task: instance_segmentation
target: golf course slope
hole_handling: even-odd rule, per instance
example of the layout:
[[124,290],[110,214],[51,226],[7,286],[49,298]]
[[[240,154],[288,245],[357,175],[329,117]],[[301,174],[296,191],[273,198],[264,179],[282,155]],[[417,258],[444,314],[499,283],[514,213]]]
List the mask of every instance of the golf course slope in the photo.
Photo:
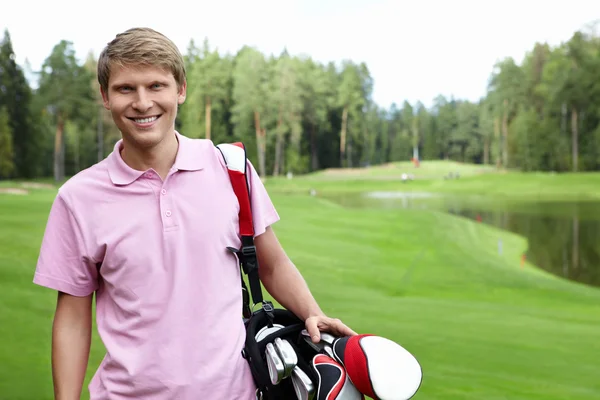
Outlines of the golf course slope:
[[[522,238],[482,224],[441,213],[408,211],[349,210],[316,198],[274,196],[283,220],[275,227],[281,241],[308,281],[313,292],[327,313],[339,317],[360,333],[374,333],[396,341],[413,353],[423,364],[424,384],[415,399],[590,399],[600,394],[598,355],[600,351],[600,291],[557,278],[526,264],[522,268],[520,256],[528,244]],[[503,242],[503,254],[498,256],[497,243],[500,238]]]
[[[600,290],[569,282],[545,273],[526,263],[522,267],[520,257],[528,245],[523,238],[468,220],[432,211],[346,209],[325,200],[303,194],[287,195],[281,182],[279,190],[273,190],[272,198],[282,218],[274,227],[281,242],[306,279],[325,313],[341,319],[359,333],[373,333],[396,341],[413,353],[423,365],[424,379],[416,399],[569,400],[600,398]],[[31,283],[48,211],[56,191],[52,189],[31,189],[27,195],[0,194],[0,338],[4,344],[0,349],[0,399],[21,400],[53,399],[50,359],[51,326],[56,294]],[[86,385],[103,356],[103,347],[95,334]],[[498,255],[497,244],[501,238],[504,252]]]

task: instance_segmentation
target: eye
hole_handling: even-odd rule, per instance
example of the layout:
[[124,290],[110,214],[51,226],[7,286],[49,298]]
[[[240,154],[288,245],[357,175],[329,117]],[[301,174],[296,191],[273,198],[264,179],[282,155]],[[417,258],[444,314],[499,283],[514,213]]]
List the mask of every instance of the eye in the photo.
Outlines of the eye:
[[159,83],[154,83],[151,87],[154,89],[160,89],[163,85]]
[[121,86],[119,89],[120,92],[127,92],[133,90],[133,88],[129,86]]

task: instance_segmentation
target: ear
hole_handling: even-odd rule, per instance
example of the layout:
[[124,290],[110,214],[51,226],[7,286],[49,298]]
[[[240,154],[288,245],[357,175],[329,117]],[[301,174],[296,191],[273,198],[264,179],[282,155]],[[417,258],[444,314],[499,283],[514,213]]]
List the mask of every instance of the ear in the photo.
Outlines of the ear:
[[178,93],[178,103],[179,105],[183,104],[186,98],[187,86],[187,82],[184,80],[182,84],[180,85]]
[[110,110],[108,97],[108,93],[105,92],[102,87],[100,87],[100,91],[102,96],[103,101],[103,105],[105,109]]

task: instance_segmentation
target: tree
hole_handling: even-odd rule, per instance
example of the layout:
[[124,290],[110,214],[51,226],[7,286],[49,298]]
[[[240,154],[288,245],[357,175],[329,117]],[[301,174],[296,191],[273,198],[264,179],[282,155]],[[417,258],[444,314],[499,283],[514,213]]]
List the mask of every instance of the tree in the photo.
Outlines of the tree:
[[6,178],[11,177],[15,169],[13,148],[12,135],[9,118],[9,115],[5,107],[0,107],[0,178]]
[[[486,165],[490,164],[493,156],[491,149],[494,138],[494,127],[493,108],[488,99],[482,99],[479,104],[479,116],[478,133],[483,141],[483,158],[482,163]],[[493,158],[497,159],[497,155]]]
[[8,122],[10,126],[13,158],[11,162],[14,166],[14,174],[17,176],[30,178],[39,174],[38,161],[41,151],[39,134],[34,123],[36,118],[32,115],[31,103],[32,99],[32,92],[25,78],[24,72],[16,63],[9,32],[5,30],[4,37],[0,43],[0,107],[4,107],[8,115]]
[[477,104],[466,101],[460,101],[457,106],[457,122],[455,134],[452,140],[452,150],[456,156],[452,158],[465,162],[474,162],[479,160],[483,147],[482,138],[479,133],[479,110]]
[[38,93],[45,101],[48,112],[55,127],[54,158],[54,177],[57,182],[64,178],[64,129],[68,119],[85,119],[93,115],[94,97],[90,85],[91,77],[87,70],[78,64],[75,55],[71,42],[63,40],[54,47],[50,55],[44,62],[40,76],[40,85]]
[[291,57],[285,52],[275,61],[274,70],[274,75],[270,89],[270,102],[276,109],[277,120],[275,131],[276,137],[275,154],[273,174],[275,176],[279,175],[284,165],[283,159],[286,147],[286,139],[289,135],[291,145],[289,149],[287,160],[288,171],[298,172],[303,169],[298,165],[300,161],[300,142],[302,131],[301,119],[302,103],[302,97],[299,74],[299,61]]
[[579,140],[579,133],[581,113],[585,111],[591,101],[590,95],[591,93],[590,89],[594,80],[597,80],[597,68],[598,64],[595,59],[598,57],[598,51],[592,48],[586,40],[581,32],[576,32],[566,45],[567,55],[570,64],[560,92],[561,97],[571,111],[571,116],[570,120],[571,132],[572,170],[578,172]]
[[248,124],[253,120],[258,160],[258,172],[262,178],[266,178],[266,167],[265,163],[266,149],[266,127],[263,120],[267,107],[268,77],[267,63],[263,55],[254,48],[245,47],[238,54],[233,72],[233,95],[234,105],[232,109],[232,120],[238,137],[246,137]]
[[437,158],[450,159],[450,149],[453,137],[455,136],[457,127],[458,125],[456,109],[456,101],[453,99],[448,100],[443,96],[439,95],[434,101],[433,111],[436,118],[436,139],[435,143],[437,148]]
[[[85,137],[84,142],[90,142],[91,146],[85,148],[88,153],[85,158],[89,160],[84,164],[89,165],[91,161],[101,162],[112,149],[111,145],[121,138],[121,134],[117,127],[114,123],[110,111],[105,109],[103,103],[103,99],[100,90],[97,73],[97,59],[91,51],[87,57],[83,66],[88,73],[91,80],[90,85],[94,100],[94,106],[89,108],[91,113],[89,117],[81,120],[77,129],[87,130],[90,137]],[[95,157],[92,157],[92,150],[95,149],[96,153]],[[93,135],[96,140],[91,140]]]
[[505,168],[508,168],[509,158],[509,126],[516,115],[519,106],[522,102],[524,94],[524,77],[523,72],[520,67],[516,64],[512,58],[507,58],[495,64],[491,79],[490,80],[489,90],[493,93],[491,98],[494,103],[494,107],[497,116],[500,116],[501,120],[502,148],[502,163]]
[[227,57],[222,57],[217,49],[211,50],[207,39],[205,39],[202,48],[197,48],[192,41],[188,47],[188,52],[185,58],[188,73],[187,86],[187,97],[181,113],[182,129],[188,135],[192,137],[204,137],[208,139],[213,139],[214,124],[213,119],[215,112],[220,112],[222,108],[226,107],[229,99],[229,90],[233,66],[231,60]]
[[213,107],[226,98],[227,94],[227,83],[231,74],[232,65],[227,58],[221,58],[217,49],[211,51],[209,47],[208,40],[205,40],[202,52],[202,58],[195,63],[195,78],[197,82],[197,89],[201,97],[205,112],[205,137],[211,140],[211,120]]
[[[315,62],[310,58],[300,60],[298,67],[299,69],[298,74],[302,106],[302,121],[305,126],[304,129],[308,134],[309,138],[310,166],[313,171],[319,169],[320,165],[318,148],[325,133],[331,131],[331,125],[328,115],[335,103],[336,97],[336,82],[329,78],[328,72],[324,66]],[[322,148],[327,146],[319,146]]]
[[342,122],[340,132],[340,166],[348,165],[348,162],[344,163],[347,150],[347,138],[349,121],[349,117],[354,116],[358,116],[365,104],[365,96],[361,70],[356,64],[350,61],[344,61],[343,63],[338,92],[338,106],[342,108]]
[[[176,119],[175,128],[192,137],[205,137],[217,142],[239,140],[245,142],[249,158],[258,158],[257,169],[262,178],[290,171],[301,173],[326,168],[408,161],[412,156],[425,160],[443,159],[488,164],[528,171],[583,171],[600,170],[600,38],[593,27],[586,27],[558,46],[535,42],[519,64],[511,57],[492,64],[486,95],[477,102],[439,95],[428,109],[419,100],[411,104],[399,95],[396,102],[385,110],[371,98],[373,83],[367,64],[350,60],[320,63],[307,56],[295,56],[285,50],[279,55],[266,55],[251,47],[244,47],[233,55],[220,53],[205,40],[199,48],[191,40],[184,58],[188,79],[188,96]],[[14,176],[54,175],[58,179],[101,159],[120,135],[108,113],[101,107],[96,74],[96,61],[91,53],[81,67],[75,58],[71,43],[64,41],[56,45],[40,73],[40,88],[32,92],[23,76],[34,76],[26,62],[23,72],[15,62],[9,36],[7,32],[0,46],[0,105],[6,108],[12,136]]]

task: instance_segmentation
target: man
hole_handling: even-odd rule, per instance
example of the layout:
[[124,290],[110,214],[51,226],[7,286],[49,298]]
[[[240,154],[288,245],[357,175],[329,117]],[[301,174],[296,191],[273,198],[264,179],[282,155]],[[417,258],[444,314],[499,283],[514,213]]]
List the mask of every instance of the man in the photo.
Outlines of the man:
[[[239,266],[235,255],[225,250],[228,245],[239,249],[238,205],[221,155],[211,141],[186,138],[174,130],[174,123],[179,105],[183,104],[186,96],[186,80],[183,60],[176,46],[166,37],[150,29],[132,29],[118,35],[99,56],[98,76],[105,108],[109,110],[123,137],[107,158],[72,178],[60,188],[50,213],[34,279],[35,283],[58,291],[52,338],[52,368],[56,400],[79,400],[88,361],[91,337],[92,296],[96,293],[97,326],[107,352],[89,386],[91,400],[253,399],[255,388],[247,362],[241,355],[245,334],[241,311],[242,303]],[[317,342],[320,329],[339,335],[354,335],[353,331],[338,320],[327,317],[319,308],[299,272],[288,258],[270,226],[280,218],[255,170],[251,166],[249,174],[260,274],[265,289],[279,302],[305,321],[307,329]]]

